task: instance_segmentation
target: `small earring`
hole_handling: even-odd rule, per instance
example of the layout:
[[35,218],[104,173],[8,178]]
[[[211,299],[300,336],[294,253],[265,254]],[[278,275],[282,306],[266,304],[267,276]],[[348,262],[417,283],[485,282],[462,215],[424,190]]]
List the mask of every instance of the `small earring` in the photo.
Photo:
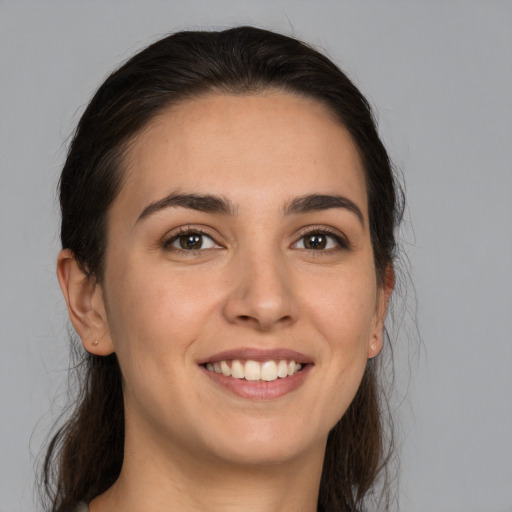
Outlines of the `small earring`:
[[95,346],[97,346],[99,342],[99,340],[97,339],[95,340],[91,343]]
[[377,349],[377,345],[376,343],[372,343],[370,346],[371,352],[375,355],[369,356],[370,361],[371,360],[373,359],[378,355],[375,353]]

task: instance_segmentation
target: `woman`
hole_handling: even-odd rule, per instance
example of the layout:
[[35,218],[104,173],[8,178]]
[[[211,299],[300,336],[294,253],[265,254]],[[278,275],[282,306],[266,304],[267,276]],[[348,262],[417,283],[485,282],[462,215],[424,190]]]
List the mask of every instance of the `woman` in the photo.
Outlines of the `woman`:
[[58,258],[58,275],[72,323],[86,351],[80,394],[74,413],[50,444],[43,473],[52,511],[75,510],[78,505],[91,512],[192,510],[297,511],[330,510],[361,511],[383,471],[389,454],[383,433],[375,357],[382,351],[386,310],[394,282],[395,230],[402,212],[388,156],[378,136],[368,104],[348,78],[324,56],[295,39],[253,28],[242,27],[220,32],[181,32],[156,42],[116,70],[99,89],[80,120],[60,180],[62,250]]

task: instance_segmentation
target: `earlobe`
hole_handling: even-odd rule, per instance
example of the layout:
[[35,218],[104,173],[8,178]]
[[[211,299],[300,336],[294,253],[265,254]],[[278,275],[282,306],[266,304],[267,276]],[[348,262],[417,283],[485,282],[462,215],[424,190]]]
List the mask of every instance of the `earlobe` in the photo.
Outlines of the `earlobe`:
[[378,292],[375,324],[368,347],[368,359],[371,359],[375,357],[382,351],[383,345],[383,334],[386,315],[390,297],[394,287],[394,269],[392,264],[388,264],[385,272],[384,281]]
[[92,354],[104,356],[114,352],[114,348],[111,340],[101,286],[95,282],[94,277],[87,275],[78,263],[70,249],[63,249],[59,254],[57,262],[57,275],[67,306],[70,319],[86,350]]
[[381,333],[374,335],[374,337],[370,340],[370,344],[369,344],[367,357],[368,359],[372,359],[378,355],[381,351],[383,346],[383,342],[382,333]]

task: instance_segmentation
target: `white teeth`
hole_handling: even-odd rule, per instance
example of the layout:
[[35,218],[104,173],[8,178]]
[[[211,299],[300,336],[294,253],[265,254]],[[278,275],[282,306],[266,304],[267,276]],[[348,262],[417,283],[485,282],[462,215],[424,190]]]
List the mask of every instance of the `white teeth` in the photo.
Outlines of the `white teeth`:
[[245,375],[244,376],[246,380],[251,381],[255,381],[260,380],[261,375],[260,366],[258,362],[250,360],[248,360],[245,364],[244,371]]
[[288,365],[286,361],[284,360],[279,361],[279,362],[277,370],[279,379],[280,378],[283,378],[288,376]]
[[230,376],[231,374],[231,370],[227,364],[227,362],[225,361],[221,361],[220,365],[222,374],[225,376]]
[[281,360],[277,361],[271,360],[260,362],[252,360],[247,360],[244,365],[240,360],[232,360],[230,366],[226,360],[206,364],[206,369],[211,372],[220,373],[227,377],[232,377],[238,379],[244,379],[248,381],[274,381],[278,379],[293,375],[302,369],[302,365],[293,361]]
[[273,361],[268,361],[264,363],[263,363],[261,367],[261,380],[268,381],[273,381],[277,379],[278,377],[277,366],[275,362]]
[[231,372],[231,376],[238,379],[242,379],[245,377],[244,368],[244,367],[239,360],[234,360],[232,363]]

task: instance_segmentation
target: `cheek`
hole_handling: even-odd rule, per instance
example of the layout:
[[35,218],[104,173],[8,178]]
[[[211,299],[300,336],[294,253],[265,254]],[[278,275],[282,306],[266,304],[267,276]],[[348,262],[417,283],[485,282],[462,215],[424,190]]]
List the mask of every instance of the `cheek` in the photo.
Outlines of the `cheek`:
[[218,288],[211,278],[209,286],[204,286],[204,280],[170,271],[164,264],[161,268],[134,264],[125,266],[123,274],[130,277],[113,276],[111,280],[112,285],[109,289],[109,324],[114,343],[121,350],[126,349],[125,345],[130,345],[131,350],[142,351],[148,356],[150,352],[157,357],[170,351],[183,351],[195,340],[210,318],[217,302]]
[[204,278],[201,282],[169,272],[164,266],[158,267],[127,262],[112,273],[105,287],[107,291],[109,328],[124,379],[124,391],[128,401],[127,406],[144,411],[143,415],[154,419],[157,424],[158,411],[162,409],[162,403],[171,410],[184,402],[191,390],[186,390],[183,385],[190,373],[191,365],[195,364],[192,356],[195,343],[204,331],[215,331],[209,324],[217,301],[216,292],[217,286],[204,287]]
[[376,318],[376,297],[377,293],[373,267],[366,266],[359,269],[334,273],[324,279],[323,286],[317,286],[315,296],[310,296],[308,309],[313,312],[315,326],[325,337],[333,350],[366,349]]
[[376,318],[376,282],[372,265],[345,272],[338,271],[323,282],[323,286],[315,287],[316,293],[309,295],[308,306],[303,308],[311,313],[310,324],[314,333],[319,334],[323,342],[322,347],[321,366],[322,378],[318,395],[328,397],[326,401],[318,401],[317,406],[319,410],[316,416],[328,419],[331,426],[344,414],[358,389],[367,364],[368,346],[372,336]]

